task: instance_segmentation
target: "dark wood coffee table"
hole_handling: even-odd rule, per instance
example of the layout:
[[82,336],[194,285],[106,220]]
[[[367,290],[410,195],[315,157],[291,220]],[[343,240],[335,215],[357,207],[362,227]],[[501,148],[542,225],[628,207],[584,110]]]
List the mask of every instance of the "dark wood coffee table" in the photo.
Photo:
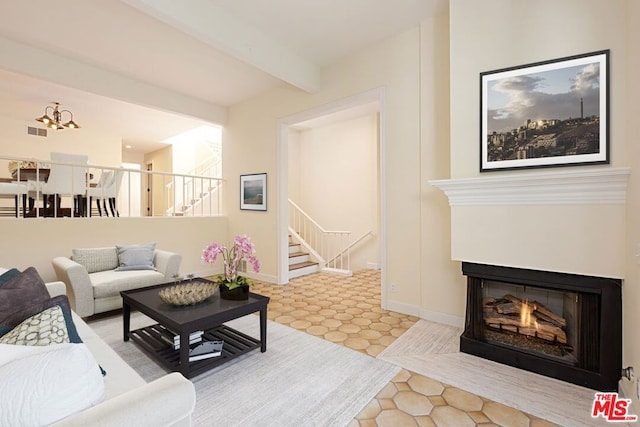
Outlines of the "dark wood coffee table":
[[[157,293],[162,289],[176,284],[174,282],[145,288],[120,292],[123,299],[123,325],[124,341],[131,339],[163,366],[170,370],[180,372],[188,379],[259,347],[262,353],[266,351],[267,305],[270,298],[258,294],[250,293],[248,300],[234,301],[221,299],[218,291],[206,301],[196,305],[179,307],[164,303]],[[203,340],[223,340],[224,344],[221,356],[189,362],[189,337],[191,333],[200,330],[204,331]],[[225,325],[225,322],[259,311],[260,339],[254,338]],[[131,309],[136,309],[160,323],[130,332],[130,317]],[[161,337],[168,330],[180,335],[180,347],[177,351]],[[199,278],[193,281],[208,281]],[[182,284],[189,281],[182,281],[177,284]]]

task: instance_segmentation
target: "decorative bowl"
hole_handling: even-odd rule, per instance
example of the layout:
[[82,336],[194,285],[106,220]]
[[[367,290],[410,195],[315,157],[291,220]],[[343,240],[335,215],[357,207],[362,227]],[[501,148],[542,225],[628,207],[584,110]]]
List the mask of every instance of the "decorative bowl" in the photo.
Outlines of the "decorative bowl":
[[215,283],[194,281],[190,283],[172,286],[172,287],[162,289],[159,293],[159,297],[166,303],[179,306],[194,305],[202,302],[214,294],[219,285]]

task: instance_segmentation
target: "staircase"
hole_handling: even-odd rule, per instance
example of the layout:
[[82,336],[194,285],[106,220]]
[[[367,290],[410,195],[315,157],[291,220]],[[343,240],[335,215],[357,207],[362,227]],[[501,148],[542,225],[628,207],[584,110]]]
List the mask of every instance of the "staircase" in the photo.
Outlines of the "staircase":
[[175,207],[171,207],[167,210],[167,214],[173,216],[184,216],[193,215],[199,211],[210,211],[212,210],[211,206],[212,202],[215,206],[219,206],[218,193],[220,185],[218,182],[209,184],[213,184],[204,189],[204,191],[191,196],[196,197],[185,201],[176,203]]
[[175,202],[167,208],[166,214],[170,216],[182,216],[195,215],[198,210],[202,215],[207,210],[211,211],[214,203],[219,212],[220,200],[219,188],[221,183],[218,177],[221,176],[221,161],[217,157],[206,161],[185,175],[180,175],[180,179],[171,182],[166,185],[167,199]]
[[309,253],[302,251],[302,247],[300,243],[294,242],[291,235],[289,235],[289,273],[288,277],[290,279],[317,272],[319,271],[319,263],[311,260]]

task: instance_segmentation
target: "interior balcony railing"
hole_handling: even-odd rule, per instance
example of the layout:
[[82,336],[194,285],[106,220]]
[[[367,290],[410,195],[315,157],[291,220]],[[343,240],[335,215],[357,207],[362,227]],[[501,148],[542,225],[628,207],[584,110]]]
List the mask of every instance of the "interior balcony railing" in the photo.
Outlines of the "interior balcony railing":
[[206,185],[210,182],[205,182],[204,179],[221,177],[222,172],[220,159],[209,159],[201,164],[186,175],[176,175],[183,177],[182,179],[172,180],[166,184],[165,191],[178,201],[173,204],[167,209],[166,214],[170,216],[191,216],[200,209],[206,208],[208,202],[212,199],[216,198],[220,193],[220,187],[219,183],[211,183],[214,185]]
[[[213,177],[119,168],[89,164],[4,156],[0,156],[0,216],[19,218],[60,217],[98,217],[195,216],[220,216],[222,211],[221,199],[222,179]],[[175,188],[182,189],[177,194]]]

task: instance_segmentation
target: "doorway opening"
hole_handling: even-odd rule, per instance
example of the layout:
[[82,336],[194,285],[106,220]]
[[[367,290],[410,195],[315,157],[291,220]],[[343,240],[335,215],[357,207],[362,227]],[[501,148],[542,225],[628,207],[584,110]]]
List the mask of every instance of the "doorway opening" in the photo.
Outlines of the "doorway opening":
[[[307,111],[280,119],[278,125],[279,130],[278,139],[278,266],[278,284],[286,284],[289,280],[288,256],[290,211],[289,202],[291,196],[302,200],[322,217],[330,218],[328,212],[316,210],[321,203],[311,195],[304,193],[310,189],[326,198],[327,192],[333,192],[337,200],[350,195],[340,191],[340,184],[336,180],[344,180],[350,178],[345,174],[326,182],[325,190],[320,190],[323,185],[321,174],[332,174],[332,168],[338,170],[338,162],[344,162],[345,152],[328,151],[317,157],[322,158],[323,165],[314,165],[315,176],[309,177],[309,168],[305,167],[305,172],[296,171],[291,166],[292,162],[298,162],[302,156],[307,166],[314,156],[313,152],[323,145],[321,141],[315,140],[319,133],[335,131],[336,123],[348,123],[352,120],[359,121],[358,117],[365,117],[364,123],[373,116],[375,140],[371,145],[373,153],[366,153],[374,161],[374,175],[370,176],[371,191],[375,192],[372,216],[375,218],[372,232],[375,236],[376,259],[366,261],[367,268],[381,268],[382,291],[385,289],[385,213],[384,202],[385,198],[384,175],[385,167],[384,156],[385,138],[384,127],[385,119],[384,88],[379,88]],[[296,152],[296,144],[309,144],[302,149],[303,153]],[[339,217],[341,211],[333,206],[332,210]],[[352,240],[358,240],[361,236],[356,231]],[[381,292],[383,307],[385,302],[385,292]],[[352,170],[350,174],[357,174],[358,170]],[[313,129],[323,129],[318,132]],[[333,150],[340,149],[333,146]]]

